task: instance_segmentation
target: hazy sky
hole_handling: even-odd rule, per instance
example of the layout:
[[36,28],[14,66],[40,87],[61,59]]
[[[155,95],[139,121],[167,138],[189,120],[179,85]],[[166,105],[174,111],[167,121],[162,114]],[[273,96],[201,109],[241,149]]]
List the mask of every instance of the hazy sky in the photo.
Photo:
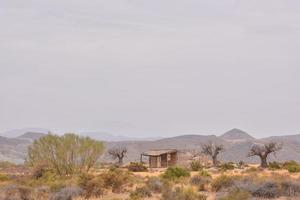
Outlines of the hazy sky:
[[71,131],[104,131],[132,136],[169,136],[187,133],[210,134],[218,134],[235,127],[240,128],[258,137],[272,135],[300,133],[300,0],[105,0],[21,0],[0,0],[0,133],[14,128],[33,127],[47,128],[58,132]]

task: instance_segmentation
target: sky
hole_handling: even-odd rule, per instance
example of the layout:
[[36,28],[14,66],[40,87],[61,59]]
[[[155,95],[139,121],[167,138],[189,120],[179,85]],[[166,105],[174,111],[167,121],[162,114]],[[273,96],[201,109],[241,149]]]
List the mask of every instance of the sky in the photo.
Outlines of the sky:
[[184,134],[220,134],[232,128],[240,128],[257,137],[300,133],[300,36],[300,0],[139,0],[88,0],[25,0],[0,0],[0,132],[27,127],[46,128],[58,133],[68,132],[101,131],[133,137],[163,137]]

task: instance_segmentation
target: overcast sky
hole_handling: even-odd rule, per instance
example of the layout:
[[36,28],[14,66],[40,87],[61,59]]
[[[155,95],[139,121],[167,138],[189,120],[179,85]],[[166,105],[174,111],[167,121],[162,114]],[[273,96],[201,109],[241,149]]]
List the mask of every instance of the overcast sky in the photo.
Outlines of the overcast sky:
[[117,134],[146,137],[186,134],[220,134],[231,128],[240,128],[258,137],[273,135],[300,133],[300,0],[105,0],[0,0],[0,132],[18,128],[31,127],[47,128],[57,132],[74,131],[106,131]]

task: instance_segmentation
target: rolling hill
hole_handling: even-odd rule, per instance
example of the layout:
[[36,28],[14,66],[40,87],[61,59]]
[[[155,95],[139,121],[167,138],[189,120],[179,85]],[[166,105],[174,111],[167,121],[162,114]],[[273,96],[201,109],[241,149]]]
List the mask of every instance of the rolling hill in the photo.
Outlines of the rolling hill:
[[[237,162],[241,160],[248,162],[257,162],[258,160],[254,158],[247,158],[247,153],[253,144],[262,144],[270,141],[274,141],[284,144],[283,148],[277,155],[276,159],[281,161],[288,160],[295,160],[300,162],[300,135],[274,136],[266,138],[258,139],[243,131],[238,129],[233,129],[219,136],[213,135],[186,135],[154,140],[137,140],[125,141],[121,139],[121,141],[105,141],[106,150],[113,147],[126,147],[128,150],[128,154],[125,161],[138,161],[142,152],[152,149],[157,149],[172,148],[184,151],[189,150],[201,150],[201,145],[210,142],[221,144],[225,147],[226,151],[220,155],[220,159],[224,161],[232,161]],[[27,132],[15,137],[11,138],[0,136],[0,160],[6,160],[17,163],[21,163],[26,159],[27,148],[34,140],[44,136],[44,133],[34,132]],[[105,153],[101,159],[105,161],[111,161],[108,155]],[[274,156],[269,159],[274,159]]]

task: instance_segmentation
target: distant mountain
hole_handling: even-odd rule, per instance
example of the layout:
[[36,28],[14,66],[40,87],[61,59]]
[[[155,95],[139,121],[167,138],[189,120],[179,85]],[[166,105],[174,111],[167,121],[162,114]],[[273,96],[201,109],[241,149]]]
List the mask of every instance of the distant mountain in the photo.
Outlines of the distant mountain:
[[[173,137],[153,140],[149,139],[138,139],[116,136],[106,133],[102,133],[100,134],[96,132],[84,133],[80,135],[87,135],[95,139],[105,141],[106,151],[110,148],[122,146],[128,148],[128,154],[125,162],[132,161],[139,161],[142,152],[152,149],[163,149],[168,148],[177,149],[181,151],[192,150],[200,151],[202,145],[211,142],[221,144],[225,147],[225,151],[220,156],[220,160],[237,162],[241,160],[248,162],[258,162],[257,158],[247,158],[247,154],[252,145],[257,144],[263,144],[270,141],[275,141],[283,144],[283,149],[277,153],[276,159],[280,161],[289,160],[295,160],[300,162],[300,135],[275,136],[261,139],[256,139],[244,131],[237,129],[233,129],[219,136],[213,135],[184,135]],[[0,136],[0,160],[6,160],[18,163],[23,162],[26,156],[28,146],[35,140],[46,135],[42,132],[32,132],[24,132],[16,137],[4,137]],[[111,161],[106,153],[102,158],[103,161]],[[271,155],[270,160],[275,159]]]
[[220,136],[220,138],[227,140],[252,140],[256,139],[247,133],[239,129],[235,129],[237,128],[233,129],[227,132]]
[[13,138],[16,137],[20,136],[26,133],[42,133],[46,134],[50,131],[48,129],[38,128],[25,128],[21,129],[17,129],[11,130],[4,132],[3,131],[0,135],[7,137]]
[[28,133],[24,133],[23,135],[16,137],[19,139],[26,139],[34,141],[35,140],[40,139],[40,138],[45,136],[46,135],[45,133],[31,132],[26,132]]
[[117,141],[151,141],[160,139],[162,139],[157,137],[155,138],[135,138],[119,135],[114,135],[110,133],[104,132],[84,132],[79,134],[83,136],[88,136],[94,139],[102,141],[116,142]]

